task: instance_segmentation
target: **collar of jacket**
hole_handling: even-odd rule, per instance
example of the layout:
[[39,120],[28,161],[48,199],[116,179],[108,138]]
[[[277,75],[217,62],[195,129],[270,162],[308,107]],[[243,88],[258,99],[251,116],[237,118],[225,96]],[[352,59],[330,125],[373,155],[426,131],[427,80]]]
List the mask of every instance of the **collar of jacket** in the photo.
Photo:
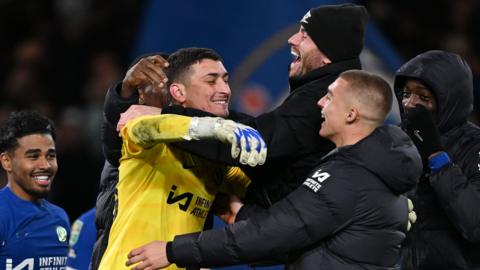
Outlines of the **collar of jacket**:
[[294,91],[298,88],[312,81],[317,80],[335,73],[340,73],[347,70],[354,69],[361,69],[361,64],[359,58],[354,58],[356,59],[351,59],[329,64],[322,67],[309,72],[303,76],[296,78],[289,78],[290,92]]
[[402,194],[415,187],[416,184],[422,173],[422,161],[411,139],[398,126],[390,125],[384,125],[377,128],[369,135],[354,144],[336,148],[323,157],[317,165],[319,165],[333,159],[338,160],[343,160],[349,163],[355,164],[373,173],[383,182],[396,194]]

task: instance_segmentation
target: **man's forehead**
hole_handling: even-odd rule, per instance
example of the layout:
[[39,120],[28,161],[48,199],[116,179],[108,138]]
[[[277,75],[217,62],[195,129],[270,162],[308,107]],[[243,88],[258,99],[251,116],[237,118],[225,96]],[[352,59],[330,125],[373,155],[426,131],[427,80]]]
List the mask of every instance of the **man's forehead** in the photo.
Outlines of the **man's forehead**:
[[332,82],[328,88],[329,90],[333,90],[334,89],[339,88],[340,85],[344,85],[344,84],[348,83],[346,80],[341,77],[338,77],[333,83]]
[[431,92],[429,88],[421,81],[416,79],[407,79],[404,86],[410,89],[411,90],[415,89],[420,90],[425,90],[429,92]]
[[51,148],[55,149],[55,145],[51,135],[47,134],[31,134],[33,135],[28,135],[21,137],[17,139],[20,148],[21,147],[31,149]]
[[227,73],[226,69],[221,61],[218,61],[210,59],[203,59],[191,66],[194,72],[194,74],[198,75],[201,77],[210,75],[217,76],[222,76]]

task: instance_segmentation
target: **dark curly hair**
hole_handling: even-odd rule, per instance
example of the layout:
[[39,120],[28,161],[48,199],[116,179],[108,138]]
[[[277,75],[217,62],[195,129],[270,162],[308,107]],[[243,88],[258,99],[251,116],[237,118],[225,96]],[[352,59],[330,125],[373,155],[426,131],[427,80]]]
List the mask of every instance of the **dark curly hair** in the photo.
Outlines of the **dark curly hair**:
[[3,152],[12,150],[19,146],[18,139],[25,136],[35,134],[48,134],[52,136],[53,140],[55,140],[55,130],[53,122],[49,119],[33,111],[19,111],[17,112],[12,112],[9,116],[0,126],[0,153]]

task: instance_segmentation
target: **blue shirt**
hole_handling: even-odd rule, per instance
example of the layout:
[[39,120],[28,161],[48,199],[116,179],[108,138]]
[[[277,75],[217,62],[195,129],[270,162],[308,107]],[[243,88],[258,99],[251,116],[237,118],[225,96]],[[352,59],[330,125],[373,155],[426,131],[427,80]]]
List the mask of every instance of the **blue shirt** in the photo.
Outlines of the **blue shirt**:
[[53,270],[64,270],[66,266],[68,247],[68,236],[70,228],[67,214],[63,209],[42,199],[40,202],[32,202],[23,200],[18,197],[11,191],[9,187],[4,187],[0,192],[0,269],[12,270],[16,269]]
[[73,223],[71,231],[70,242],[69,240],[70,248],[67,263],[68,269],[77,270],[88,270],[92,256],[93,248],[96,238],[95,215],[95,208],[93,208],[88,211],[82,215]]

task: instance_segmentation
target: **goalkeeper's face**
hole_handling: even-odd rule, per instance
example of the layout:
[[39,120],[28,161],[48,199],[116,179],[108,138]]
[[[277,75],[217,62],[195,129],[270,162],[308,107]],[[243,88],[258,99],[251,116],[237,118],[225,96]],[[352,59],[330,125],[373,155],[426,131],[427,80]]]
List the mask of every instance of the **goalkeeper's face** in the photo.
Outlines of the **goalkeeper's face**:
[[231,92],[228,82],[228,74],[222,62],[209,59],[205,59],[193,65],[192,65],[188,74],[189,78],[186,79],[185,88],[185,99],[184,106],[198,109],[209,112],[217,116],[224,117],[228,117],[228,108]]

